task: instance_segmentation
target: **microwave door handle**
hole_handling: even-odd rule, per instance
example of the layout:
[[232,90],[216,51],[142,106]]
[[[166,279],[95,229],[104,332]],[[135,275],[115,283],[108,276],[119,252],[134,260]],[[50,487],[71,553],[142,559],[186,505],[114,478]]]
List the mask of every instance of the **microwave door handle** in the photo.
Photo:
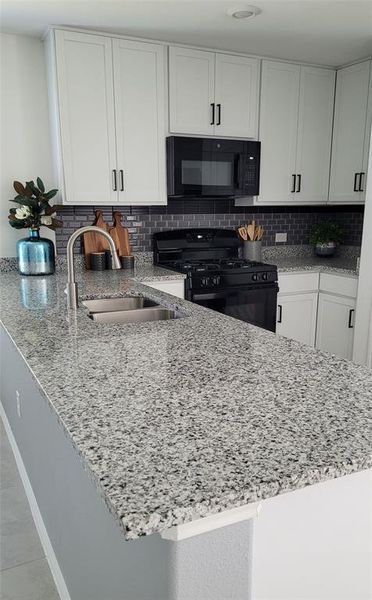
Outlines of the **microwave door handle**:
[[234,159],[234,189],[239,191],[240,187],[240,155],[237,155]]

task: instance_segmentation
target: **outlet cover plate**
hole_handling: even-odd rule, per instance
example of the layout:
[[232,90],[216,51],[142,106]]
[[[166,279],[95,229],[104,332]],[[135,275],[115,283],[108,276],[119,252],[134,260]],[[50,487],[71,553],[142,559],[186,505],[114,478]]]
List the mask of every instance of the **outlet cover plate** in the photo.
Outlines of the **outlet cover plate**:
[[283,243],[287,242],[287,233],[276,233],[275,236],[275,242],[278,243]]

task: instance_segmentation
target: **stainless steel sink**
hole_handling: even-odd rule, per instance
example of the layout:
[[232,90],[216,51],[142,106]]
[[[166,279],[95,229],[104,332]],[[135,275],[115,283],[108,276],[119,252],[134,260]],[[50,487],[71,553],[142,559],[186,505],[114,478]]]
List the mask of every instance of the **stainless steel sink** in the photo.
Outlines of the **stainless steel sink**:
[[90,313],[109,313],[119,311],[125,311],[159,306],[157,303],[149,299],[141,297],[123,297],[121,298],[110,298],[84,301],[83,304],[88,309]]
[[99,323],[133,323],[151,321],[162,321],[177,318],[177,312],[155,305],[154,307],[121,310],[117,310],[110,312],[102,312],[90,313],[89,317],[93,320]]

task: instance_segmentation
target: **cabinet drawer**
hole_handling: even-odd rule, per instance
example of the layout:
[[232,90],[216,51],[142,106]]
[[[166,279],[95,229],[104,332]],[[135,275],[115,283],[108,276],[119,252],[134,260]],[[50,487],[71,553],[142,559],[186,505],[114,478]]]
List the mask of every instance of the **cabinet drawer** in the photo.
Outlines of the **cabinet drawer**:
[[358,281],[357,277],[337,275],[325,273],[321,273],[320,278],[319,287],[320,291],[336,294],[353,298],[356,298],[357,292]]
[[279,291],[281,294],[286,293],[307,292],[314,291],[318,291],[319,281],[319,273],[304,273],[296,273],[284,272],[278,274]]

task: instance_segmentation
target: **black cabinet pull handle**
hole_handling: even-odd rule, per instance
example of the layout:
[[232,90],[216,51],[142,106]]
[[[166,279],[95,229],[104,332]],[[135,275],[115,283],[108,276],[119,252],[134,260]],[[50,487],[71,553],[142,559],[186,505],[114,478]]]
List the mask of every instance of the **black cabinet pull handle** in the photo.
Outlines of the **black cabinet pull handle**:
[[120,178],[120,191],[124,191],[124,178],[123,171],[122,168],[119,172]]
[[300,174],[298,174],[298,181],[297,186],[296,193],[299,193],[301,191],[301,187],[302,175]]
[[112,169],[112,181],[113,191],[117,191],[117,173],[115,168],[113,171]]
[[296,174],[292,174],[292,186],[291,193],[295,193],[296,191]]
[[211,103],[210,107],[211,105],[212,115],[210,125],[214,125],[215,123],[215,105],[216,104],[212,103]]
[[358,190],[359,192],[363,192],[365,190],[362,187],[363,177],[365,174],[364,172],[360,172],[359,175],[359,183]]
[[357,184],[359,173],[355,173],[354,178],[354,184],[353,191],[355,192],[359,191],[358,188]]
[[216,125],[221,125],[221,104],[217,104],[218,114],[217,121]]
[[354,315],[354,309],[350,309],[349,311],[348,328],[352,328],[355,326],[352,323],[353,313]]
[[278,304],[277,307],[279,311],[278,317],[277,319],[277,323],[282,323],[282,305]]

